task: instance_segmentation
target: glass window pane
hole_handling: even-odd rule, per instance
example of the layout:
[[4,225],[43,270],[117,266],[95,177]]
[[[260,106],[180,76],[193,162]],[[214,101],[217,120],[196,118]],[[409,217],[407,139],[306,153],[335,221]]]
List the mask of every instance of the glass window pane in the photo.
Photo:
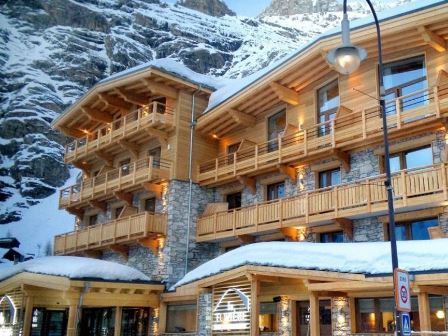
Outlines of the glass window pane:
[[318,91],[319,105],[319,114],[329,110],[338,108],[339,104],[339,95],[338,80],[336,80],[323,87]]
[[167,308],[167,322],[166,331],[170,333],[195,332],[196,328],[196,305],[190,304],[183,305],[169,305]]
[[430,147],[426,147],[424,148],[419,149],[412,151],[410,151],[405,154],[406,166],[407,169],[411,169],[425,166],[432,165],[433,163],[432,148]]
[[406,232],[406,226],[407,225],[403,224],[396,223],[395,231],[396,239],[396,240],[401,241],[408,240],[408,238]]
[[420,221],[416,221],[411,223],[412,239],[415,240],[426,240],[430,239],[428,229],[429,227],[433,227],[438,225],[438,219],[436,218],[432,218],[434,219],[429,219]]
[[390,156],[390,161],[389,159],[390,165],[391,174],[392,173],[402,170],[400,156],[398,155],[394,155],[396,156]]
[[340,184],[341,181],[340,176],[340,171],[338,168],[337,170],[333,170],[331,173],[331,185],[335,185]]

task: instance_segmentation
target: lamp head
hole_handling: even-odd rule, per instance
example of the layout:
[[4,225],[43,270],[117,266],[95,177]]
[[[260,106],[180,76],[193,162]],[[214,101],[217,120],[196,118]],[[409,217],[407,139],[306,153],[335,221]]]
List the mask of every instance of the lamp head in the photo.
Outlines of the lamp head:
[[367,57],[367,53],[365,49],[357,47],[351,44],[350,39],[350,28],[347,14],[344,14],[341,24],[342,41],[342,45],[329,51],[326,58],[328,63],[334,66],[337,71],[342,74],[347,75],[352,73],[357,70],[363,60]]

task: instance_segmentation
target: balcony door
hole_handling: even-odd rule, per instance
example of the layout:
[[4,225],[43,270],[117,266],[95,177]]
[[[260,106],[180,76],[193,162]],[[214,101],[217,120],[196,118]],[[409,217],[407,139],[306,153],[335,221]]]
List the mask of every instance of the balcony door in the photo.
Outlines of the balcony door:
[[[320,124],[332,120],[336,118],[336,114],[340,104],[339,91],[338,80],[336,79],[319,89],[317,93],[318,99],[318,123]],[[327,123],[318,127],[318,136],[323,136],[329,134],[331,130],[331,126]]]
[[268,152],[274,151],[278,149],[278,142],[276,141],[278,137],[283,135],[286,125],[286,110],[282,110],[268,118]]
[[[310,305],[309,301],[296,301],[296,309],[297,313],[296,318],[296,336],[310,336]],[[332,336],[331,313],[331,300],[320,300],[319,303],[320,334],[320,336]]]
[[[424,56],[418,56],[385,64],[384,71],[384,77],[385,97],[386,101],[410,94],[411,93],[428,88],[426,73],[425,61]],[[427,104],[428,100],[428,92],[425,91],[419,94],[411,96],[402,100],[400,105],[402,111],[408,110]],[[396,105],[394,101],[386,105],[386,114],[391,115],[396,114]]]
[[67,319],[68,317],[67,310],[49,310],[45,308],[34,308],[32,315],[31,336],[66,336]]
[[159,168],[160,168],[161,152],[161,148],[160,146],[149,150],[148,152],[148,156],[152,156],[153,158],[153,166]]

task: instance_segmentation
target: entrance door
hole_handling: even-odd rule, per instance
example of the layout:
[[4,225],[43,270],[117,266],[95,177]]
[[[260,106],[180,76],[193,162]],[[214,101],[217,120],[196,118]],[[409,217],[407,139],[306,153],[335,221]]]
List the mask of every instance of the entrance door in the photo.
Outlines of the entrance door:
[[[296,307],[297,315],[296,332],[297,336],[309,336],[310,334],[309,324],[310,318],[310,308],[309,301],[296,301]],[[332,336],[331,315],[331,300],[320,300],[319,303],[320,327],[320,336]]]
[[32,321],[31,336],[66,336],[67,318],[67,310],[48,310],[44,308],[34,308],[33,311]]

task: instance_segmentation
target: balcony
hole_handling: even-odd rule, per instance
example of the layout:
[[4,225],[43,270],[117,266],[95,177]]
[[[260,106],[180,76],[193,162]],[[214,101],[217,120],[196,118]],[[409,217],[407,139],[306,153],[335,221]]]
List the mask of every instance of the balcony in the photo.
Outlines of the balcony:
[[61,190],[59,197],[59,207],[62,208],[77,206],[81,206],[89,201],[105,199],[113,197],[115,192],[126,191],[137,189],[146,182],[151,182],[167,180],[171,177],[171,162],[150,156],[109,171],[104,174],[91,178],[86,178],[79,183]]
[[[217,213],[203,217],[198,220],[197,235],[197,241],[215,241],[250,234],[261,234],[279,230],[290,227],[312,228],[321,224],[327,224],[339,218],[350,219],[374,216],[386,213],[387,209],[387,196],[384,184],[385,177],[382,175],[350,183],[302,193],[295,197],[287,198],[261,203],[251,206]],[[447,164],[439,164],[419,169],[401,171],[392,175],[392,182],[394,190],[394,201],[395,209],[400,212],[435,206],[448,201]]]
[[166,225],[167,221],[166,214],[154,214],[146,212],[119,219],[104,224],[100,224],[64,234],[56,236],[54,242],[54,255],[65,255],[76,254],[84,251],[100,249],[119,244],[126,244],[134,242],[140,239],[144,239],[156,235],[164,236],[166,233]]
[[[367,140],[371,143],[382,141],[382,119],[378,106],[367,108],[354,112],[342,106],[338,110],[336,119],[313,126],[303,130],[287,127],[284,134],[276,139],[263,143],[254,145],[250,144],[234,153],[199,164],[198,183],[214,186],[230,182],[241,176],[249,176],[278,169],[280,165],[296,164],[305,161],[315,160],[330,156],[336,156],[342,161],[344,157],[344,151],[365,145]],[[420,129],[434,129],[442,125],[443,119],[448,113],[448,83],[429,89],[420,90],[412,93],[386,102],[386,113],[390,136],[395,137]],[[346,155],[344,160],[348,161]]]
[[118,119],[83,138],[78,139],[70,143],[65,146],[65,162],[70,163],[85,158],[85,156],[99,150],[103,150],[112,145],[116,145],[121,140],[126,140],[145,130],[157,136],[170,131],[174,125],[174,111],[168,109],[164,104],[158,102],[154,102],[149,105]]

